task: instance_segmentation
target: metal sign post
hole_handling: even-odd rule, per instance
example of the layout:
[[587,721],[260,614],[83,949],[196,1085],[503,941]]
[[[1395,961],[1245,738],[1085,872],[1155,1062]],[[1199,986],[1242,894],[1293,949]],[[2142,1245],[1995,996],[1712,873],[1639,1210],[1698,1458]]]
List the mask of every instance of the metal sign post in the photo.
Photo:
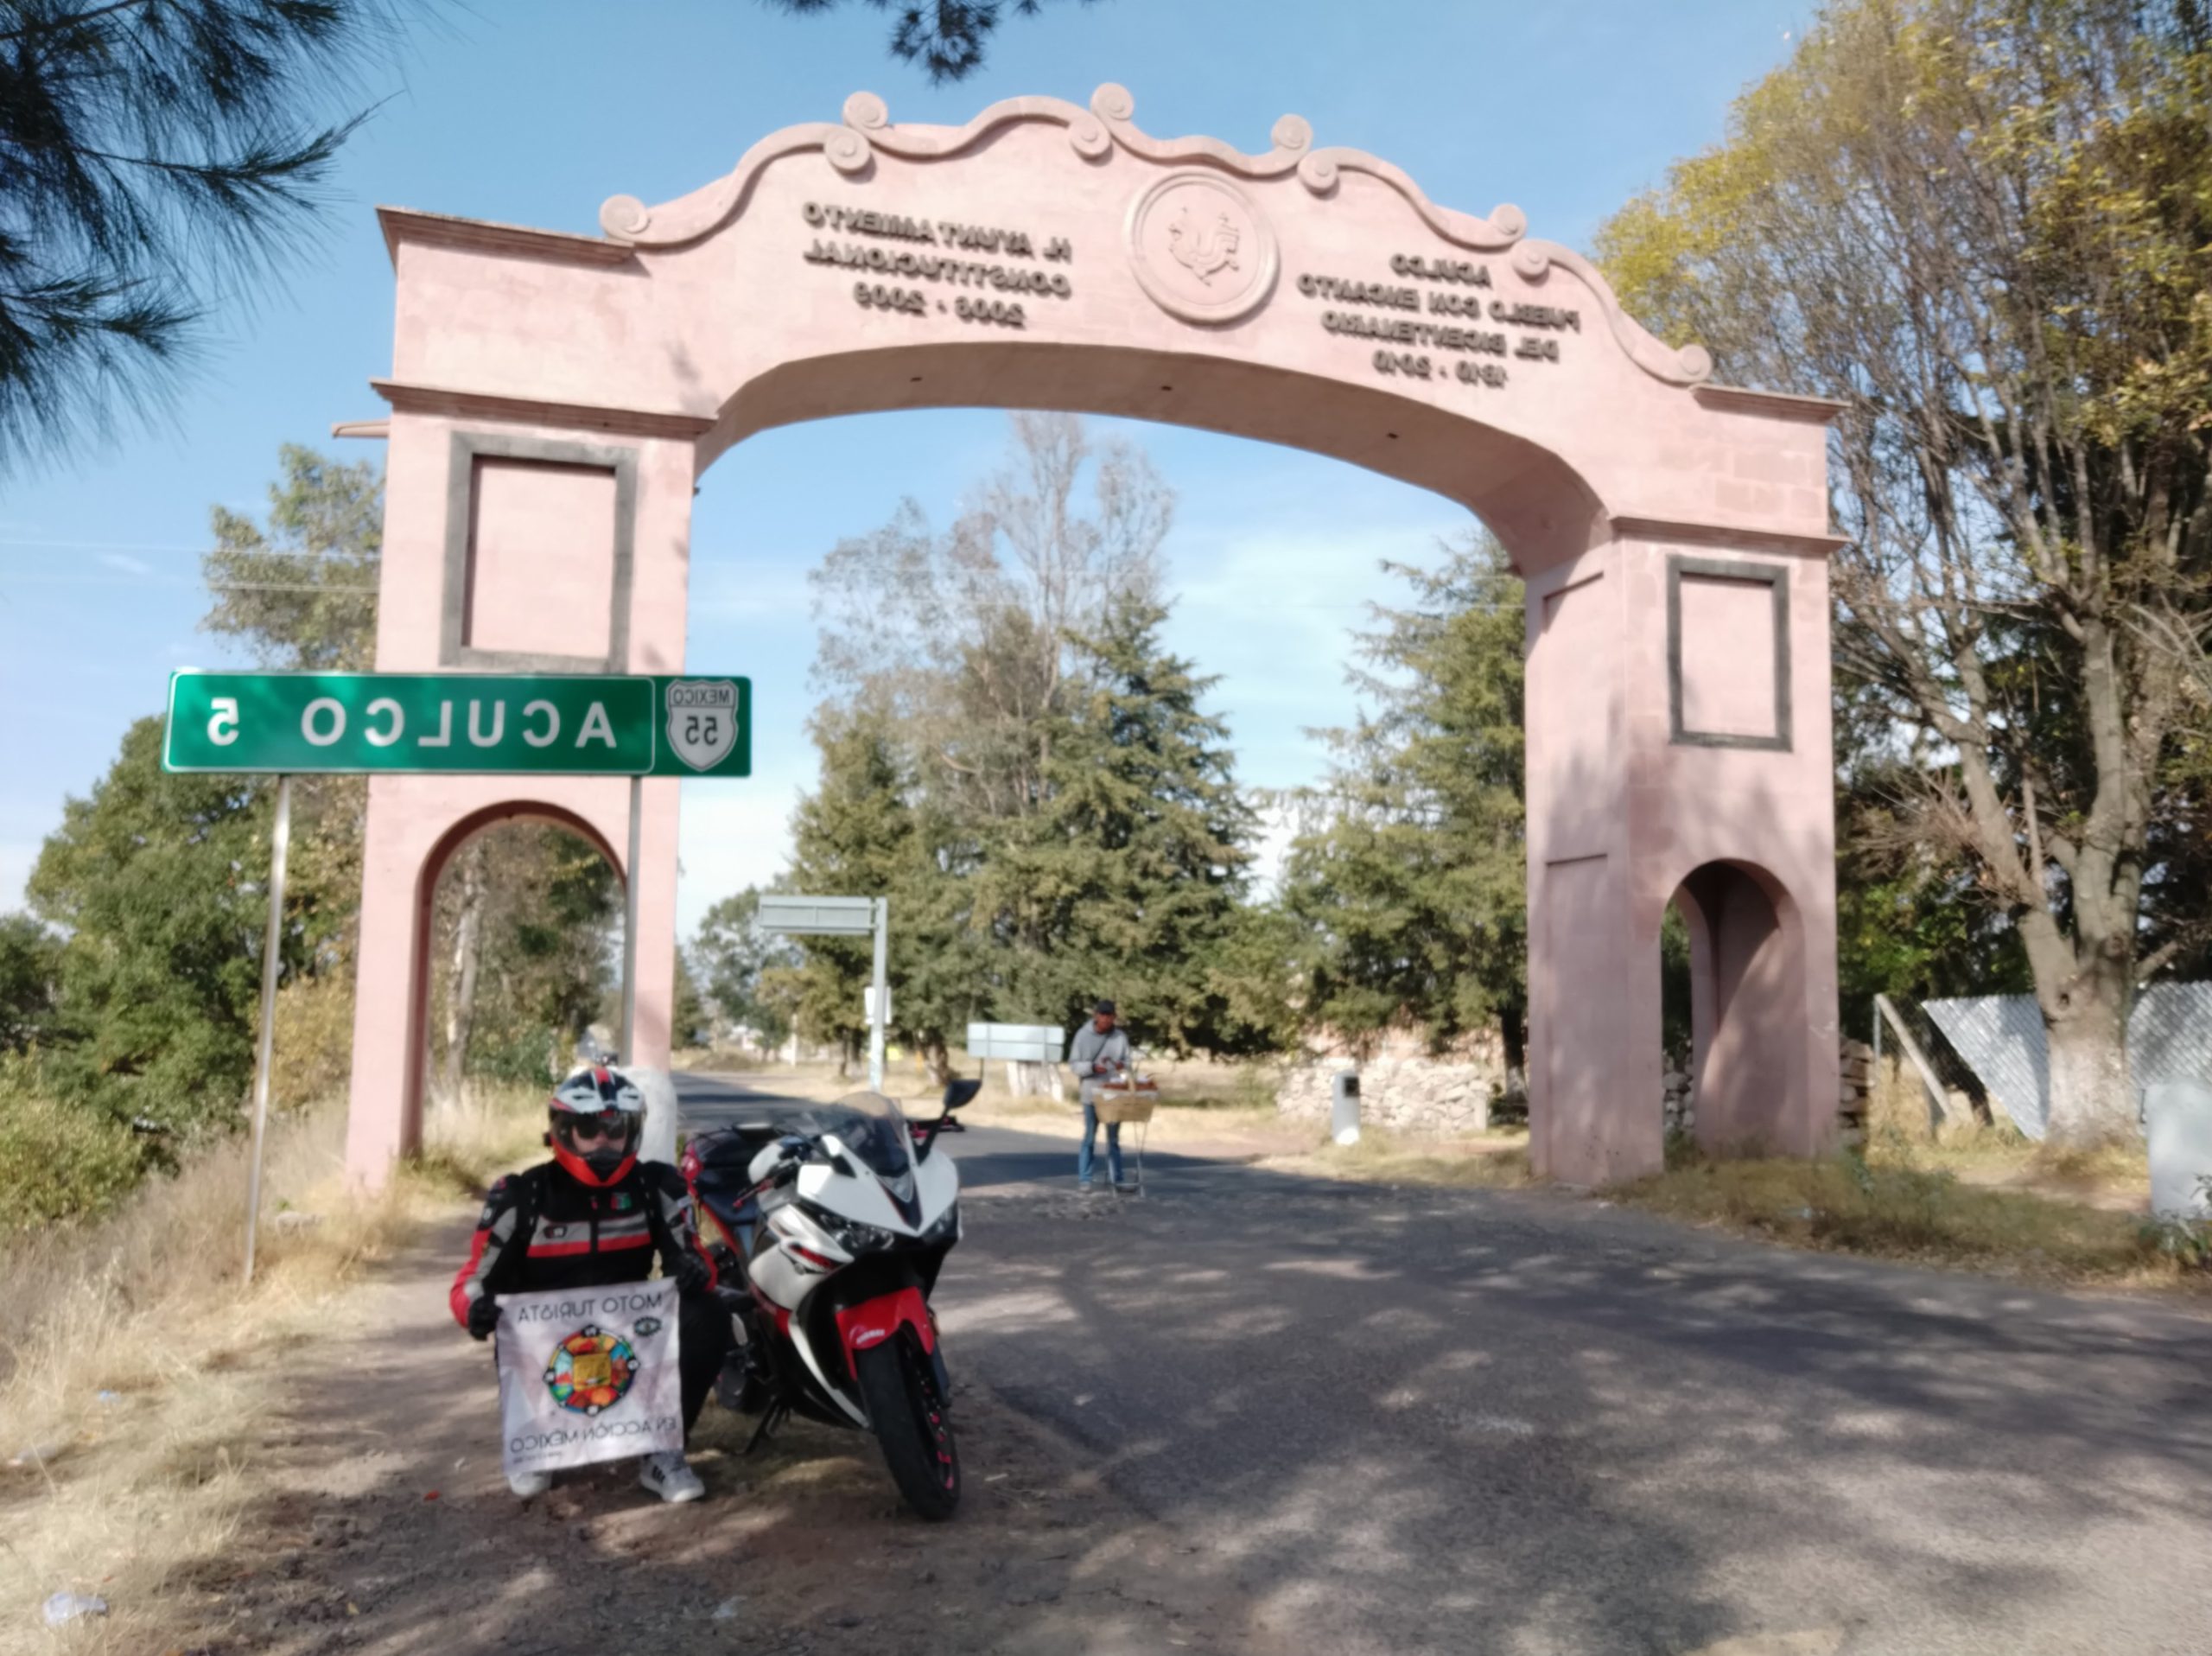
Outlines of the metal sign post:
[[253,1098],[253,1116],[243,1276],[244,1283],[251,1285],[255,1268],[264,1144],[273,1055],[273,1029],[276,995],[281,968],[281,948],[289,832],[291,778],[285,774],[278,778],[268,894],[269,908],[263,956],[259,1031]]
[[642,779],[632,777],[630,782],[625,876],[621,1016],[619,1052],[621,1061],[628,1063],[633,1056],[636,1001],[642,817]]
[[867,1010],[870,1035],[869,1073],[871,1090],[880,1092],[884,1080],[885,1047],[888,1010],[887,977],[887,899],[856,896],[764,895],[760,901],[756,922],[763,931],[778,935],[874,936],[872,984]]

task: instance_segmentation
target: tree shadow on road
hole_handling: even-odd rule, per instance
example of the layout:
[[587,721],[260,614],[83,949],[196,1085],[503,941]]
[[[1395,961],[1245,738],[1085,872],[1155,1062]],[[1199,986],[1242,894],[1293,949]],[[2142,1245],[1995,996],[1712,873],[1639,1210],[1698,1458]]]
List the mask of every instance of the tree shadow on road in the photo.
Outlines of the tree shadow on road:
[[[1110,1485],[1151,1514],[1217,1540],[1226,1578],[1255,1597],[1263,1624],[1316,1636],[1313,1649],[1697,1650],[1729,1636],[1827,1627],[1869,1649],[1960,1649],[2009,1627],[2018,1648],[2157,1648],[2212,1626],[2212,1603],[2194,1560],[2212,1536],[2212,1440],[2201,1404],[2212,1325],[2126,1303],[2025,1292],[1984,1280],[1756,1248],[1542,1194],[1352,1189],[1249,1170],[1229,1199],[1217,1181],[1117,1212],[1117,1224],[1065,1223],[1065,1201],[1003,1199],[1011,1262],[948,1289],[948,1337],[1023,1411],[1055,1421],[1107,1464]],[[970,1232],[988,1236],[995,1204],[976,1202]]]

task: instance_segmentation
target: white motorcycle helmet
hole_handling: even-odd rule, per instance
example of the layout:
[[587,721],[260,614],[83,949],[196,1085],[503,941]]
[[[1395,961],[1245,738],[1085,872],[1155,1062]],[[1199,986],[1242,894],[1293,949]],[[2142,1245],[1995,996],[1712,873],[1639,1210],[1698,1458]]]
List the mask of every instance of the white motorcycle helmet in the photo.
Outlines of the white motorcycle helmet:
[[596,1064],[578,1070],[557,1085],[550,1099],[550,1131],[547,1138],[556,1162],[580,1181],[596,1188],[610,1186],[625,1178],[635,1165],[645,1100],[640,1089],[621,1071]]

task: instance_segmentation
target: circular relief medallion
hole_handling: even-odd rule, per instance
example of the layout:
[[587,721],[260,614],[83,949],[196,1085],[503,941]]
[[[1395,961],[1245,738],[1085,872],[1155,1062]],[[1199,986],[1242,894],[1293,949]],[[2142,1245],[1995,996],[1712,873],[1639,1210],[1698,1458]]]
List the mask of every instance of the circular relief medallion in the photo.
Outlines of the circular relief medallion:
[[1190,170],[1174,173],[1154,183],[1132,202],[1125,225],[1125,243],[1137,279],[1148,296],[1170,314],[1203,325],[1233,322],[1250,313],[1267,299],[1277,277],[1278,253],[1273,232],[1257,207],[1230,182],[1211,172]]

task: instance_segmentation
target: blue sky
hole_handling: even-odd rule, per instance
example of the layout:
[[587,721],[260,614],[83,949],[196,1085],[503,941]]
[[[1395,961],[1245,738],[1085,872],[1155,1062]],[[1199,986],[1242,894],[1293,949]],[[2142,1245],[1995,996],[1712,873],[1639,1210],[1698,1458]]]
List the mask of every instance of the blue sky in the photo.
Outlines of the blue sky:
[[[345,153],[334,212],[282,290],[230,302],[171,415],[100,451],[0,487],[0,598],[11,624],[0,666],[0,908],[10,907],[67,795],[84,793],[108,766],[126,723],[159,708],[170,668],[229,659],[195,627],[205,602],[195,577],[211,504],[260,513],[280,443],[300,442],[367,458],[378,445],[328,441],[329,423],[384,411],[365,382],[390,366],[391,271],[371,208],[380,202],[592,233],[607,195],[666,201],[724,173],[758,137],[791,122],[835,119],[849,92],[879,92],[896,120],[959,123],[996,98],[1043,92],[1084,102],[1101,80],[1130,87],[1140,125],[1159,135],[1205,131],[1255,150],[1286,111],[1308,118],[1319,143],[1362,147],[1403,166],[1434,200],[1482,213],[1504,201],[1525,209],[1534,234],[1585,246],[1598,223],[1675,156],[1715,140],[1734,92],[1783,59],[1808,9],[1790,0],[1407,0],[1383,6],[1276,0],[1055,0],[1040,19],[1008,21],[984,73],[948,89],[887,58],[885,15],[855,0],[830,18],[795,20],[748,0],[475,0],[470,10],[416,32],[404,71],[365,91],[386,100]],[[811,779],[806,573],[836,539],[875,527],[911,494],[941,524],[1002,450],[1003,416],[956,410],[829,421],[754,437],[709,473],[697,504],[689,666],[754,678],[756,776],[747,783],[686,783],[680,914],[686,930],[715,899],[781,866],[790,808]],[[1319,457],[1176,428],[1126,425],[1180,496],[1166,562],[1177,608],[1168,641],[1215,674],[1248,783],[1283,787],[1314,779],[1324,757],[1306,730],[1348,717],[1343,672],[1363,603],[1391,596],[1380,560],[1423,561],[1466,514],[1439,497]]]

